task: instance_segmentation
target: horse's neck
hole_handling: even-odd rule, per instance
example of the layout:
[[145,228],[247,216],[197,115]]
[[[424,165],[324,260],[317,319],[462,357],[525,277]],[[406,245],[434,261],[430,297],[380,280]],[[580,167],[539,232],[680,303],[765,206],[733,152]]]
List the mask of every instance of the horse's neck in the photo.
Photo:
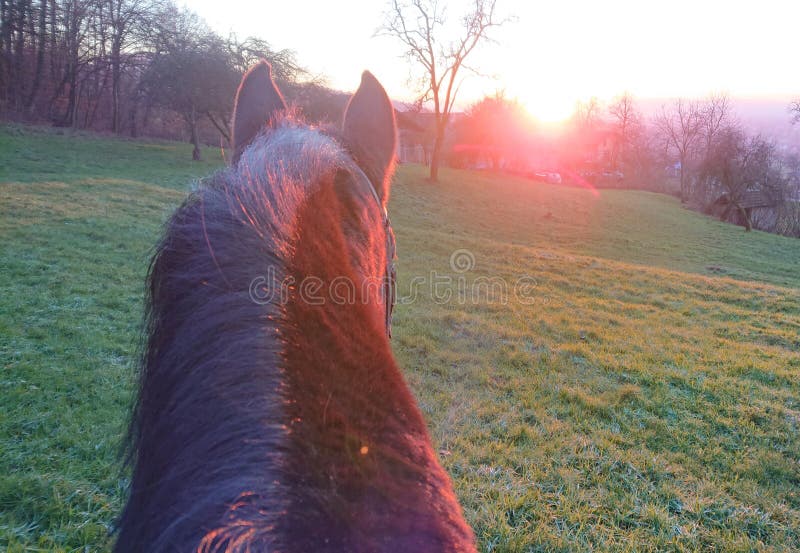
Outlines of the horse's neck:
[[[287,375],[296,396],[304,398],[294,418],[301,418],[309,425],[307,430],[327,434],[313,437],[314,441],[341,438],[336,435],[337,424],[346,425],[360,448],[379,438],[380,432],[386,428],[389,412],[407,413],[414,423],[404,430],[424,431],[424,426],[393,357],[385,329],[383,298],[375,284],[383,278],[380,268],[385,262],[385,254],[381,246],[386,240],[379,220],[367,220],[362,228],[363,236],[355,236],[355,230],[341,223],[353,207],[342,203],[332,187],[322,189],[315,200],[302,208],[298,215],[299,231],[294,257],[288,270],[296,285],[286,309],[295,342],[287,352]],[[304,285],[310,278],[317,281],[316,299],[303,295]],[[379,421],[381,428],[372,427]]]
[[380,286],[385,275],[386,257],[385,245],[386,241],[379,209],[371,195],[359,196],[341,188],[337,183],[325,183],[311,198],[300,207],[296,216],[297,240],[293,247],[294,255],[288,266],[295,283],[317,283],[320,289],[310,297],[296,297],[299,302],[318,303],[320,308],[305,314],[311,317],[324,311],[326,318],[347,318],[352,328],[371,334],[374,319],[384,326],[384,300]]
[[[334,221],[341,216],[341,205],[323,192],[316,205],[327,207],[299,215],[303,223],[290,271],[298,282],[310,276],[318,277],[326,290],[336,278],[355,282],[355,302],[315,304],[302,298],[298,286],[286,309],[291,331],[284,369],[289,426],[288,462],[291,469],[288,480],[293,491],[286,531],[300,541],[306,532],[322,529],[345,549],[354,535],[372,536],[415,535],[416,531],[439,533],[436,509],[452,508],[454,501],[446,478],[430,448],[424,422],[393,358],[385,331],[382,306],[360,292],[362,275],[353,267],[380,266],[385,259],[379,245],[385,240],[380,222],[372,220],[374,236],[367,237],[364,243],[372,246],[372,252],[359,252],[367,257],[354,262],[347,252],[353,238]],[[398,528],[398,519],[409,527]]]
[[[393,358],[374,290],[364,296],[359,285],[363,278],[376,275],[385,261],[381,248],[384,239],[373,203],[350,227],[341,221],[359,214],[359,205],[342,202],[332,187],[298,207],[293,243],[269,241],[295,253],[286,261],[275,250],[271,259],[280,263],[282,275],[296,280],[285,305],[255,303],[246,293],[254,268],[265,261],[264,234],[255,226],[230,215],[231,200],[222,190],[207,192],[205,200],[188,202],[173,218],[154,264],[151,281],[154,309],[137,421],[138,460],[134,472],[132,496],[123,519],[120,541],[134,550],[156,550],[173,544],[197,542],[199,529],[218,528],[203,538],[232,540],[244,532],[269,544],[273,535],[298,551],[456,550],[431,544],[469,543],[470,535],[460,518],[451,516],[459,510],[447,478],[431,449],[424,422]],[[356,283],[354,301],[335,304],[328,291],[337,277]],[[303,279],[314,278],[323,298],[323,305],[303,295]],[[258,209],[256,202],[246,204],[248,216]]]

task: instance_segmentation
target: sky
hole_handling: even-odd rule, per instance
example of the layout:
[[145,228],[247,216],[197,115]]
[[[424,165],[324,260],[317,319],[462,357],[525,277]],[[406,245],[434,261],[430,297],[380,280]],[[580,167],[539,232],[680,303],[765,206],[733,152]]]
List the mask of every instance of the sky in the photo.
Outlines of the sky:
[[[457,107],[461,109],[488,94],[503,91],[507,97],[516,98],[541,120],[558,120],[568,116],[576,103],[594,96],[605,102],[626,91],[639,98],[699,97],[724,91],[734,97],[784,99],[800,96],[800,0],[593,0],[546,0],[524,1],[497,0],[498,9],[515,20],[491,32],[492,43],[485,44],[467,61],[482,74],[465,73]],[[299,62],[313,73],[326,77],[330,86],[347,91],[356,89],[362,70],[371,69],[394,99],[408,101],[417,95],[411,71],[398,39],[375,35],[384,18],[385,1],[377,0],[290,0],[276,3],[257,0],[185,0],[185,4],[221,33],[235,32],[239,37],[258,35],[276,48],[295,50]],[[442,1],[451,24],[466,8],[464,0]]]

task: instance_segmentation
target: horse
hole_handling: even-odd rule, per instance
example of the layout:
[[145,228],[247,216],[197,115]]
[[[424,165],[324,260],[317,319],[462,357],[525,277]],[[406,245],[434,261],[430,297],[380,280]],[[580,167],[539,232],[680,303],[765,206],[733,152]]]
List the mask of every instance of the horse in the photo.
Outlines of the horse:
[[396,129],[393,106],[381,84],[367,71],[349,101],[341,128],[335,131],[307,126],[288,108],[272,77],[270,65],[263,60],[245,74],[235,96],[231,164],[199,184],[168,220],[149,267],[142,356],[128,439],[128,463],[132,469],[127,502],[117,524],[115,551],[284,552],[391,552],[475,551],[474,536],[463,515],[448,476],[437,459],[422,416],[394,358],[388,333],[393,303],[394,238],[386,211],[396,156]]

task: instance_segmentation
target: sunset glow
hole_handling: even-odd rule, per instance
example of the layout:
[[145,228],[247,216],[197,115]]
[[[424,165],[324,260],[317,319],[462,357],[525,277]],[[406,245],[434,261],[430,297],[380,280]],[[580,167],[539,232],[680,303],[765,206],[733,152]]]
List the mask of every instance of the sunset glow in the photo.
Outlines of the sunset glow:
[[[584,101],[593,96],[604,102],[628,90],[637,98],[701,97],[722,90],[736,97],[792,97],[800,92],[796,71],[790,71],[790,52],[796,51],[796,23],[800,18],[800,2],[765,0],[756,5],[718,0],[681,0],[659,5],[630,0],[542,2],[499,2],[497,7],[517,20],[495,31],[493,41],[473,53],[470,66],[484,69],[478,74],[464,73],[456,108],[461,111],[485,96],[502,90],[507,97],[519,99],[539,121],[556,122],[569,116],[578,100]],[[210,25],[223,33],[234,32],[239,36],[260,35],[277,48],[293,49],[314,76],[324,76],[331,87],[353,91],[362,70],[371,69],[395,100],[413,101],[419,92],[397,41],[375,34],[383,20],[384,2],[296,0],[290,3],[255,4],[244,0],[185,0],[185,4],[207,19]],[[447,13],[454,21],[464,8],[464,0],[447,1]]]
[[574,111],[576,101],[562,95],[539,92],[534,91],[528,95],[520,95],[519,101],[536,121],[544,123],[557,123],[562,122],[570,118]]

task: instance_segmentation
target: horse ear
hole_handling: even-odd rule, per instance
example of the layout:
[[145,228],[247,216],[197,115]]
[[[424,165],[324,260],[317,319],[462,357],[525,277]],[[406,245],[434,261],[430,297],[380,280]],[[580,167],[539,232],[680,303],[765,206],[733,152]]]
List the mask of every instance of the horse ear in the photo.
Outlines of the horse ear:
[[349,102],[344,116],[343,129],[343,137],[356,161],[376,188],[376,191],[385,205],[388,200],[390,182],[394,167],[396,156],[397,133],[393,106],[383,87],[370,72],[366,71],[362,74],[360,86]]
[[232,165],[236,164],[245,148],[249,145],[265,124],[275,117],[279,112],[286,109],[286,105],[272,78],[271,67],[267,61],[262,60],[244,75],[236,95],[233,120],[233,135],[232,140],[233,150]]

